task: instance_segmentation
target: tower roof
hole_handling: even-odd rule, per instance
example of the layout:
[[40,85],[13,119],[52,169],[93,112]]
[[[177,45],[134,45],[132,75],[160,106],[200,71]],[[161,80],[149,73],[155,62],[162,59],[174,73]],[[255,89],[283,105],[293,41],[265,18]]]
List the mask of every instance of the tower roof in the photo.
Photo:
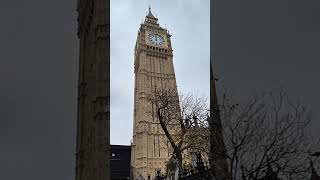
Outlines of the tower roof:
[[155,19],[158,19],[152,14],[151,10],[151,6],[149,4],[149,11],[147,15],[147,17]]
[[145,24],[151,25],[154,26],[159,26],[158,22],[158,18],[157,18],[152,14],[151,10],[151,6],[149,4],[149,10],[146,16],[145,20]]

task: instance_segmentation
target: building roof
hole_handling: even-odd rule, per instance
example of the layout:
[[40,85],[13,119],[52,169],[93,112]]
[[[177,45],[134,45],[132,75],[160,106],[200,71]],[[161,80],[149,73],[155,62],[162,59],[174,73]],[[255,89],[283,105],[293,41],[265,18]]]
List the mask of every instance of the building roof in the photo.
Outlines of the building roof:
[[147,17],[155,19],[158,19],[152,14],[151,10],[151,6],[149,4],[149,11],[147,15]]

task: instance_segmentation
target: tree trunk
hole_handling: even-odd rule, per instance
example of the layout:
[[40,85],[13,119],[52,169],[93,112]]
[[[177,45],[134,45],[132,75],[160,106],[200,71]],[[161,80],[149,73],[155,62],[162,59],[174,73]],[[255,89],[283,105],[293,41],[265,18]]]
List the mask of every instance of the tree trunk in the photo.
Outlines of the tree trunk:
[[179,170],[182,171],[183,170],[182,165],[182,153],[181,152],[177,152],[176,154],[179,164]]

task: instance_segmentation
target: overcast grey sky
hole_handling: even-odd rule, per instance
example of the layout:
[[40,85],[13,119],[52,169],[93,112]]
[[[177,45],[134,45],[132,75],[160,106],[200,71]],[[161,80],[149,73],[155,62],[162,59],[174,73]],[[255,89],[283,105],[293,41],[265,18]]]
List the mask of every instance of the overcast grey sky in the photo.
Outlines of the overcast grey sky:
[[[210,43],[210,0],[164,0],[158,1],[152,0],[151,5],[152,13],[158,17],[160,25],[167,28],[172,35],[171,39],[174,52],[173,61],[177,80],[178,90],[184,92],[198,92],[203,95],[209,97],[209,90],[210,86],[209,81]],[[129,145],[132,138],[133,112],[134,76],[134,65],[133,52],[138,30],[148,11],[148,0],[111,0],[111,144],[122,144]]]
[[217,6],[210,11],[217,16],[212,18],[211,25],[215,27],[215,34],[212,40],[215,44],[216,51],[214,55],[214,69],[219,79],[217,86],[220,87],[225,86],[238,100],[250,98],[254,92],[260,92],[272,90],[281,86],[285,87],[290,96],[293,100],[300,99],[302,103],[312,110],[313,116],[311,127],[315,136],[320,137],[320,93],[320,83],[319,83],[320,71],[320,1],[316,0],[246,0],[216,0]]

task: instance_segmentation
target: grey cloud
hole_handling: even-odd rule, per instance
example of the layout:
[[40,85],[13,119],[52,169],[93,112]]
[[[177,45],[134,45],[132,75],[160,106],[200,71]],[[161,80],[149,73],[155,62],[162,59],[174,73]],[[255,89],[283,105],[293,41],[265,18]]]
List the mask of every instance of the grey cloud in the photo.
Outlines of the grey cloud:
[[[154,0],[151,5],[153,14],[157,15],[159,22],[162,27],[166,26],[172,35],[172,43],[174,51],[174,63],[178,87],[180,91],[187,92],[197,90],[209,96],[209,62],[210,44],[209,40],[210,34],[209,0],[199,2],[190,0],[184,1],[172,1],[166,0],[160,2]],[[120,1],[113,0],[110,7],[115,10],[111,12],[111,24],[113,27],[111,30],[111,60],[112,64],[111,69],[111,103],[112,107],[111,116],[111,143],[118,144],[120,143],[129,144],[132,137],[133,111],[133,102],[134,80],[133,65],[134,61],[133,52],[138,29],[148,10],[148,4],[144,1],[135,1],[135,3],[127,1]],[[118,101],[120,96],[121,105]],[[113,97],[115,102],[112,102]]]

